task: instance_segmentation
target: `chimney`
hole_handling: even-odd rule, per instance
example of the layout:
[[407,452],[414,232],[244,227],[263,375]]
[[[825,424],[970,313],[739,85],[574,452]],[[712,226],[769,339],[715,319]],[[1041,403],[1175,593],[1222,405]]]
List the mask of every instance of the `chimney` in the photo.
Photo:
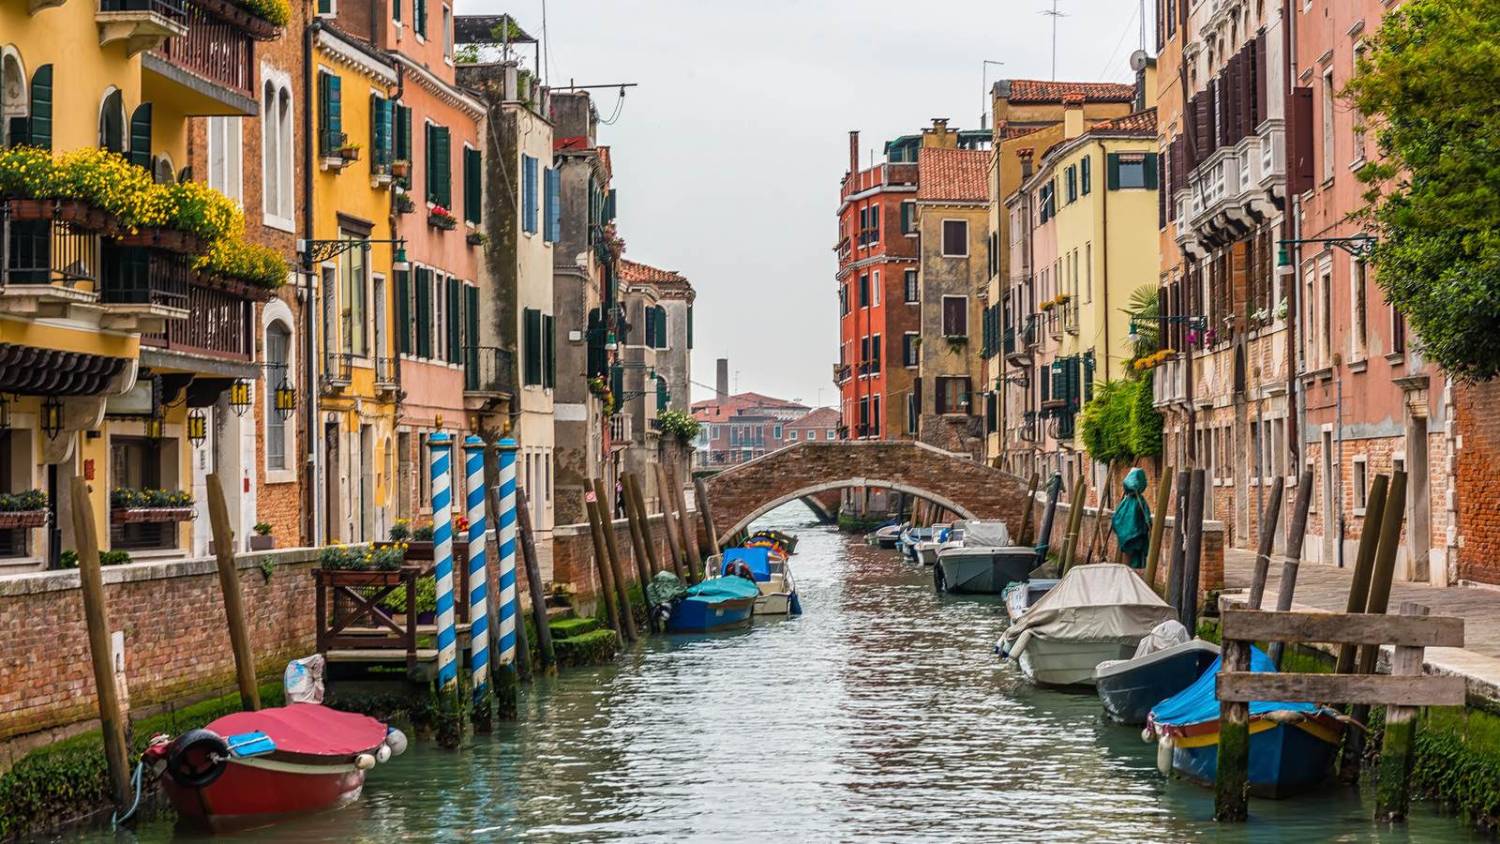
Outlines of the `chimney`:
[[718,358],[716,361],[716,399],[722,401],[727,398],[729,390],[729,366],[727,358]]
[[953,148],[957,147],[956,133],[950,133],[948,126],[948,118],[936,118],[932,118],[932,126],[923,130],[922,146],[930,148]]
[[849,132],[849,170],[851,177],[860,171],[859,162],[859,130],[853,130]]
[[1071,139],[1082,135],[1084,131],[1084,116],[1083,112],[1084,96],[1080,93],[1071,93],[1063,96],[1064,116],[1064,127],[1065,139]]
[[1033,172],[1033,163],[1034,149],[1029,147],[1016,149],[1016,154],[1021,166],[1021,172],[1023,181],[1031,176]]

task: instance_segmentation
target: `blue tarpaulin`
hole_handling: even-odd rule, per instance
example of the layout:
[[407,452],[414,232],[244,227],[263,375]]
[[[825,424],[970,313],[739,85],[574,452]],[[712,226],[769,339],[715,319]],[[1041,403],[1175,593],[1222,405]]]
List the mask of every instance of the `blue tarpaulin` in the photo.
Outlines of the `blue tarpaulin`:
[[702,598],[711,602],[716,601],[759,597],[759,589],[754,583],[739,577],[721,577],[709,579],[688,588],[686,596]]
[[767,547],[739,547],[726,549],[723,553],[723,566],[720,575],[727,573],[731,565],[736,562],[742,562],[749,566],[756,581],[768,581],[771,575],[770,556],[771,549]]
[[[1216,694],[1216,683],[1222,660],[1221,656],[1193,684],[1178,694],[1156,705],[1150,713],[1151,721],[1159,727],[1186,727],[1217,720],[1220,716],[1220,704]],[[1250,704],[1249,712],[1252,716],[1273,711],[1317,712],[1321,708],[1314,703],[1257,701]],[[1251,647],[1251,672],[1276,673],[1276,668],[1269,656],[1257,648]]]

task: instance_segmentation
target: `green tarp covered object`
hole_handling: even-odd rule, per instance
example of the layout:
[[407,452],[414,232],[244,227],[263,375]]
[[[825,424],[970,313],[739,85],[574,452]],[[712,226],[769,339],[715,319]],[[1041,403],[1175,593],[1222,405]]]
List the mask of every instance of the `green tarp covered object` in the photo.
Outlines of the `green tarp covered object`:
[[1147,485],[1146,475],[1141,468],[1132,468],[1123,481],[1124,492],[1121,501],[1112,518],[1112,527],[1117,539],[1118,545],[1132,567],[1138,569],[1144,568],[1151,526],[1151,514],[1144,495]]

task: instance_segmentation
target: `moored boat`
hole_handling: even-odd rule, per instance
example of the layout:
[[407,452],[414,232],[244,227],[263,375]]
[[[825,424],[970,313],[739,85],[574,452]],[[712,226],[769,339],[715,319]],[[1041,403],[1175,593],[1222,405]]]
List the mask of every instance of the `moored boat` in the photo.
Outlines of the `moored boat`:
[[660,627],[671,633],[696,633],[715,632],[749,626],[760,591],[752,580],[736,576],[710,578],[686,588],[671,572],[659,572],[648,588],[648,598]]
[[1005,522],[970,521],[952,532],[960,538],[938,549],[934,577],[936,585],[944,591],[963,594],[999,594],[1012,583],[1025,580],[1035,561],[1035,550],[1029,547],[1012,545]]
[[895,548],[901,536],[902,528],[901,524],[890,524],[879,528],[871,534],[874,544],[881,548]]
[[916,560],[916,545],[931,538],[932,528],[928,527],[910,526],[903,530],[898,541],[897,546],[906,560]]
[[314,703],[294,703],[286,706],[231,714],[170,740],[159,736],[143,754],[143,763],[162,773],[163,788],[181,817],[216,831],[243,829],[267,825],[287,817],[337,808],[359,799],[368,770],[406,749],[405,735],[368,716],[336,710]]
[[[1280,798],[1306,793],[1326,783],[1331,776],[1343,731],[1343,723],[1322,707],[1308,702],[1256,702],[1249,704],[1250,726],[1249,768],[1248,775],[1250,793],[1259,797]],[[1216,777],[1220,707],[1215,688],[1221,662],[1216,659],[1190,687],[1153,707],[1148,719],[1148,730],[1159,735],[1159,764],[1187,779],[1203,785],[1212,785]],[[1251,671],[1275,672],[1275,665],[1265,653],[1252,647]]]
[[929,566],[935,565],[937,560],[937,551],[950,541],[954,541],[952,525],[940,523],[932,526],[926,538],[919,540],[913,544],[915,558],[924,565]]
[[[1056,578],[1031,578],[1026,581],[1012,584],[1003,591],[1007,612],[1012,622],[1019,620],[1027,611],[1059,582]],[[1033,551],[1033,563],[1035,556]]]
[[801,614],[801,606],[786,558],[775,549],[763,547],[725,549],[719,573],[723,576],[736,576],[745,577],[755,583],[760,593],[755,603],[755,615],[772,615]]
[[1220,654],[1219,646],[1201,639],[1191,638],[1180,622],[1173,618],[1160,624],[1142,639],[1131,659],[1101,663],[1095,669],[1095,685],[1106,714],[1115,721],[1126,724],[1144,724],[1153,706],[1177,694],[1195,682]]
[[777,548],[788,556],[794,555],[799,537],[795,535],[776,530],[766,529],[754,533],[744,543],[746,547],[754,547],[764,545]]
[[1095,667],[1104,662],[1132,656],[1138,644],[1157,624],[1172,617],[1173,611],[1128,567],[1116,564],[1079,565],[1067,572],[1060,582],[1008,629],[996,647],[1002,657],[1016,659],[1026,677],[1039,685],[1054,686],[1093,685]]

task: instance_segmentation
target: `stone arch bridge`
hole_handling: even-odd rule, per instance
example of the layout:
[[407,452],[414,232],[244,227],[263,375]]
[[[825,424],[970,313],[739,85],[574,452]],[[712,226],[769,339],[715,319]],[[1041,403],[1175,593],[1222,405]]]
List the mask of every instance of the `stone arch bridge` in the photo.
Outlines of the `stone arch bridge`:
[[1026,481],[1007,472],[985,466],[969,458],[913,441],[802,442],[732,467],[706,479],[708,500],[717,534],[722,538],[733,536],[761,516],[786,502],[829,490],[866,487],[890,489],[933,502],[965,518],[1000,519],[1019,527],[1026,499]]

